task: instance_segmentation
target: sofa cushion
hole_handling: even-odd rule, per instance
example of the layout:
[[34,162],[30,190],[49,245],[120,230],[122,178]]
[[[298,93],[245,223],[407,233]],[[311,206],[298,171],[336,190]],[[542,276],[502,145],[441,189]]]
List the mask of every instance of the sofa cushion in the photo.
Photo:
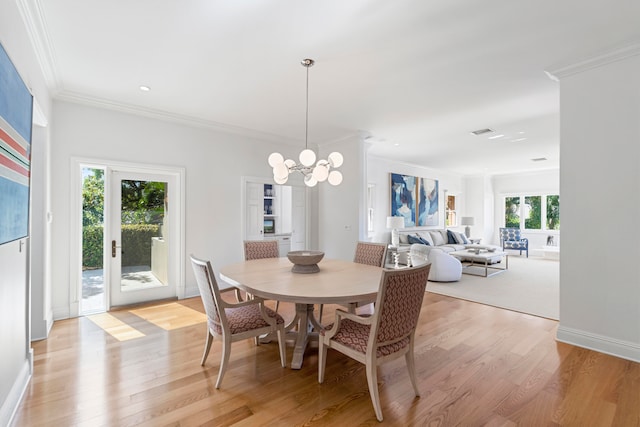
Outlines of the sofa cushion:
[[408,237],[408,235],[406,234],[399,234],[399,243],[404,244],[409,244]]
[[438,246],[446,244],[447,242],[444,238],[442,233],[440,231],[436,230],[431,230],[429,232],[431,236],[434,246]]

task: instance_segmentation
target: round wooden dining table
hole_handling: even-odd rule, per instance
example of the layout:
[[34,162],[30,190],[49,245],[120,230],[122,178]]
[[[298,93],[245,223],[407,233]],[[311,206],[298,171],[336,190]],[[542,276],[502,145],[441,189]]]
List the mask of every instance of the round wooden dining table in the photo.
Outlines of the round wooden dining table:
[[317,337],[317,333],[322,327],[313,316],[314,304],[338,304],[345,305],[358,302],[374,302],[379,288],[382,268],[336,259],[323,259],[319,264],[320,272],[309,274],[292,273],[291,269],[293,265],[287,258],[269,258],[241,262],[220,268],[220,279],[249,293],[263,298],[295,303],[297,315],[287,327],[288,334],[296,334],[291,369],[301,369],[304,353],[310,340]]

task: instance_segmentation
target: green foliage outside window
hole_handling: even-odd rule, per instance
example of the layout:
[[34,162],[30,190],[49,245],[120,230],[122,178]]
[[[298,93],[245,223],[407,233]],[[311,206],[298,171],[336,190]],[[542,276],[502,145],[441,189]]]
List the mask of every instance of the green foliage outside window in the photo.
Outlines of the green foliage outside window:
[[559,195],[547,195],[547,220],[546,226],[548,230],[560,230],[560,216],[559,199]]
[[104,218],[104,170],[100,169],[90,169],[84,168],[83,171],[84,176],[82,193],[83,201],[83,226],[93,226],[102,225]]
[[505,227],[510,228],[520,228],[520,197],[505,197]]
[[528,215],[525,219],[525,229],[541,229],[541,196],[525,196],[525,205],[529,208]]

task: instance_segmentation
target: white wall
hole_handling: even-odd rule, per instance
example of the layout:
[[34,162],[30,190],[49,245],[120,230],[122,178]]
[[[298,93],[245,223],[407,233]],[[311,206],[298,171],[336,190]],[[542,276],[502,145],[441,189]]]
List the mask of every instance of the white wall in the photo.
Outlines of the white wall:
[[330,144],[320,146],[319,154],[321,158],[325,158],[333,151],[338,151],[344,156],[344,163],[339,169],[343,175],[343,182],[337,186],[333,186],[326,182],[317,184],[319,222],[318,233],[319,249],[324,251],[326,257],[348,260],[352,260],[363,223],[361,212],[363,208],[361,200],[362,196],[364,161],[363,144],[359,137],[355,136]]
[[640,230],[637,226],[640,208],[640,44],[631,48],[615,51],[552,72],[560,78],[561,122],[560,170],[562,201],[562,240],[560,278],[560,324],[557,335],[559,340],[640,362],[640,271],[637,266],[640,255]]
[[[48,297],[46,286],[48,282],[46,269],[41,267],[46,263],[46,254],[42,247],[46,242],[47,225],[39,226],[31,230],[31,260],[32,272],[30,285],[26,274],[28,261],[26,249],[20,252],[19,241],[0,246],[0,326],[0,402],[0,425],[7,425],[12,415],[31,374],[32,358],[30,351],[30,325],[32,321],[29,309],[30,296],[34,295],[35,299],[33,323],[46,328],[48,322],[45,305]],[[26,84],[40,105],[43,115],[49,117],[51,101],[46,83],[23,23],[22,16],[18,8],[18,2],[4,1],[0,3],[0,41]],[[49,161],[45,157],[49,142],[47,132],[34,130],[33,137],[32,167],[38,168],[32,172],[31,200],[46,200],[45,187],[47,180],[45,164]],[[39,220],[46,206],[45,202],[35,204],[39,211],[34,212],[32,203],[32,223]],[[33,241],[38,243],[38,247],[33,247]]]
[[[463,180],[461,175],[431,168],[379,158],[372,156],[367,156],[367,183],[375,185],[375,231],[370,241],[390,243],[390,230],[386,229],[386,217],[390,215],[390,199],[391,195],[390,180],[390,173],[395,173],[419,177],[435,179],[439,181],[439,225],[435,227],[416,227],[415,230],[430,228],[444,228],[445,214],[445,208],[444,191],[447,190],[451,194],[455,194],[459,196],[460,209],[465,210],[465,195],[463,191]],[[464,227],[457,227],[461,232]]]
[[[54,105],[53,147],[52,154],[53,237],[56,249],[53,255],[53,310],[56,319],[68,317],[71,305],[77,303],[77,296],[69,294],[71,280],[69,255],[70,244],[70,185],[71,175],[70,166],[72,157],[183,167],[186,171],[186,237],[186,256],[192,253],[202,258],[210,259],[215,270],[226,264],[239,261],[243,258],[240,209],[241,208],[241,176],[272,177],[272,171],[266,159],[273,150],[293,155],[295,150],[245,137],[185,126],[93,107],[57,101]],[[197,295],[197,288],[191,266],[186,263],[186,295]]]

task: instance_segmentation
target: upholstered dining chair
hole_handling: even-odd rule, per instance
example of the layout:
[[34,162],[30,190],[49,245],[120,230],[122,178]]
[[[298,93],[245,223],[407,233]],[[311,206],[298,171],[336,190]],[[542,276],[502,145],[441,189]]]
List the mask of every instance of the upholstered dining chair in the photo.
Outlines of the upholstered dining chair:
[[[384,267],[387,255],[388,244],[382,243],[376,243],[359,241],[356,246],[354,258],[355,263],[377,266]],[[354,303],[349,306],[349,311],[354,312],[356,307],[369,304],[368,302],[364,303]],[[319,310],[319,317],[318,321],[321,322],[323,313],[323,305],[320,305]]]
[[[265,240],[261,241],[244,241],[244,254],[245,260],[251,260],[269,258],[279,258],[279,252],[278,241],[274,240]],[[279,301],[276,301],[275,311],[278,312],[279,306]]]
[[377,419],[382,422],[383,418],[379,395],[377,379],[377,366],[401,356],[405,357],[410,379],[416,396],[420,396],[415,375],[414,350],[415,331],[420,313],[431,264],[427,263],[419,266],[396,270],[392,269],[383,270],[373,316],[361,316],[338,309],[335,313],[335,322],[320,332],[319,345],[318,380],[320,384],[324,382],[327,353],[329,348],[336,350],[364,364],[370,395]]
[[[207,336],[201,365],[204,366],[214,339],[219,337],[222,341],[222,356],[218,376],[215,387],[219,389],[228,366],[232,343],[249,338],[256,338],[264,334],[276,332],[278,340],[281,365],[286,368],[286,357],[284,323],[284,319],[278,314],[264,305],[264,299],[255,297],[249,300],[237,303],[229,303],[222,298],[212,267],[209,261],[199,259],[191,255],[191,262],[207,317]],[[227,287],[226,291],[234,289]]]
[[525,249],[527,258],[528,258],[528,238],[522,238],[520,229],[516,228],[500,228],[500,236],[501,244],[503,251],[507,249],[519,250],[520,256]]

